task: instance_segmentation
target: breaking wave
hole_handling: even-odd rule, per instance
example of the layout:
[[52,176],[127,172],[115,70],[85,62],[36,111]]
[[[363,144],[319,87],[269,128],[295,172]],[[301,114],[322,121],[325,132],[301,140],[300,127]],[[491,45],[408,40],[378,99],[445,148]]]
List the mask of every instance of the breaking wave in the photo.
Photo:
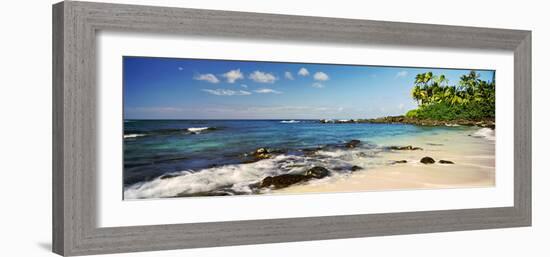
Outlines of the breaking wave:
[[147,136],[164,135],[168,135],[191,134],[200,134],[206,131],[219,130],[215,127],[191,127],[189,128],[181,128],[183,129],[175,128],[162,129],[152,130],[129,130],[125,131],[124,138],[133,138]]
[[298,123],[301,121],[291,120],[282,120],[284,121],[280,121],[280,123]]
[[138,183],[124,188],[124,199],[131,199],[160,198],[195,195],[203,193],[235,195],[270,192],[269,188],[260,189],[255,186],[267,176],[275,176],[285,174],[301,174],[308,169],[317,166],[325,167],[331,172],[330,176],[322,179],[309,181],[303,183],[320,183],[327,182],[340,177],[349,175],[352,171],[354,166],[371,167],[387,164],[371,157],[384,149],[380,148],[374,149],[360,148],[346,150],[336,149],[319,151],[313,156],[283,154],[267,159],[251,163],[228,165],[210,168],[197,171],[183,171],[161,176],[150,181]]
[[487,139],[488,140],[494,141],[495,139],[495,130],[488,128],[481,128],[473,134],[473,136]]
[[124,135],[125,140],[127,138],[133,138],[145,136],[145,134],[128,134]]
[[187,131],[191,133],[198,134],[204,131],[211,129],[212,128],[206,127],[195,127],[197,128],[192,127],[191,128],[187,128]]

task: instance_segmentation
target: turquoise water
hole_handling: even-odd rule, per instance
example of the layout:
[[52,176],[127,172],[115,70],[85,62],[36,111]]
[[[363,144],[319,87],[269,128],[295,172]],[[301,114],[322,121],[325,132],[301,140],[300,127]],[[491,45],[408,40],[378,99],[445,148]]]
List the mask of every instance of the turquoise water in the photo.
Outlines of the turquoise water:
[[[352,139],[362,140],[362,147],[374,149],[386,139],[394,139],[398,137],[407,137],[428,133],[432,134],[444,131],[460,130],[462,128],[444,127],[427,127],[411,125],[391,124],[323,124],[316,120],[294,120],[290,121],[276,120],[125,120],[124,125],[124,186],[126,187],[153,180],[163,175],[184,172],[188,174],[198,173],[229,165],[245,165],[245,155],[261,147],[278,150],[288,157],[303,157],[302,149],[317,147],[339,146]],[[313,159],[309,156],[304,162],[327,161]],[[274,172],[280,172],[281,166],[273,165]],[[257,175],[262,178],[262,173]]]

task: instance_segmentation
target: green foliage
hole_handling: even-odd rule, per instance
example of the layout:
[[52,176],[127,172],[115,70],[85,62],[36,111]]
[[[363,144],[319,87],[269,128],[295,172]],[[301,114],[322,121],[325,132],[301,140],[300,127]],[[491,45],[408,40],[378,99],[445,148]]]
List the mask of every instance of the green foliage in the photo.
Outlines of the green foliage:
[[459,119],[472,120],[479,120],[487,118],[494,118],[494,108],[491,109],[489,106],[482,104],[478,102],[474,102],[463,104],[452,105],[443,102],[434,104],[422,106],[416,110],[414,110],[417,118],[425,119],[446,120],[455,120]]
[[411,92],[412,97],[419,105],[418,109],[407,112],[406,116],[413,118],[444,120],[464,119],[473,120],[477,120],[495,117],[495,82],[483,81],[479,79],[479,74],[472,70],[471,72],[460,77],[459,85],[452,86],[448,85],[448,81],[444,75],[436,76],[430,72],[418,74],[415,79],[415,84]]
[[418,116],[418,110],[414,109],[409,111],[408,111],[405,116],[409,118],[417,118]]

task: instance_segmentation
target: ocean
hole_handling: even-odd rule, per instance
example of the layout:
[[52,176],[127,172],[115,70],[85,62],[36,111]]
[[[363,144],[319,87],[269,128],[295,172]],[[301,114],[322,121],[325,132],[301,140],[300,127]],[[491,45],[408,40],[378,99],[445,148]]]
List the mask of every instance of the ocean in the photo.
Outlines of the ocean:
[[[436,148],[453,139],[452,135],[457,135],[473,141],[460,149],[494,144],[494,130],[459,126],[453,127],[435,127],[398,124],[380,124],[358,123],[327,124],[321,123],[317,120],[124,120],[124,199],[131,199],[215,195],[240,195],[268,193],[274,190],[267,188],[258,189],[256,184],[266,177],[284,174],[299,174],[312,167],[320,166],[330,170],[330,177],[347,176],[359,169],[363,172],[383,166],[393,165],[395,160],[388,153],[394,152],[389,146],[406,146],[412,142],[424,148]],[[271,158],[263,160],[254,160],[253,153],[260,148],[269,149]],[[352,140],[360,140],[359,145],[352,147],[346,147],[346,143]],[[410,139],[428,138],[425,140],[410,140]]]

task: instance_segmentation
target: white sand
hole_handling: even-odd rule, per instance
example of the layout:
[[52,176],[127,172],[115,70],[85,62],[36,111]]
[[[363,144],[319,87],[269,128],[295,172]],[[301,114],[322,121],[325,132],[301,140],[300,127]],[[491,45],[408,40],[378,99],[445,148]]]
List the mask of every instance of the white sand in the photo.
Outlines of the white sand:
[[[375,158],[376,167],[355,172],[349,175],[341,176],[335,176],[324,179],[273,191],[271,193],[341,192],[384,190],[443,188],[486,187],[491,187],[495,185],[495,141],[490,139],[471,136],[475,134],[475,129],[435,134],[411,138],[396,138],[388,140],[384,140],[383,144],[388,146],[393,145],[403,146],[410,145],[422,147],[423,150],[410,151],[406,150],[379,153]],[[425,156],[433,157],[437,162],[442,159],[452,161],[456,164],[423,164],[418,161]],[[372,156],[357,160],[357,165],[361,166],[362,161],[371,165],[362,165],[372,167]],[[388,164],[397,160],[407,160],[406,164]]]

